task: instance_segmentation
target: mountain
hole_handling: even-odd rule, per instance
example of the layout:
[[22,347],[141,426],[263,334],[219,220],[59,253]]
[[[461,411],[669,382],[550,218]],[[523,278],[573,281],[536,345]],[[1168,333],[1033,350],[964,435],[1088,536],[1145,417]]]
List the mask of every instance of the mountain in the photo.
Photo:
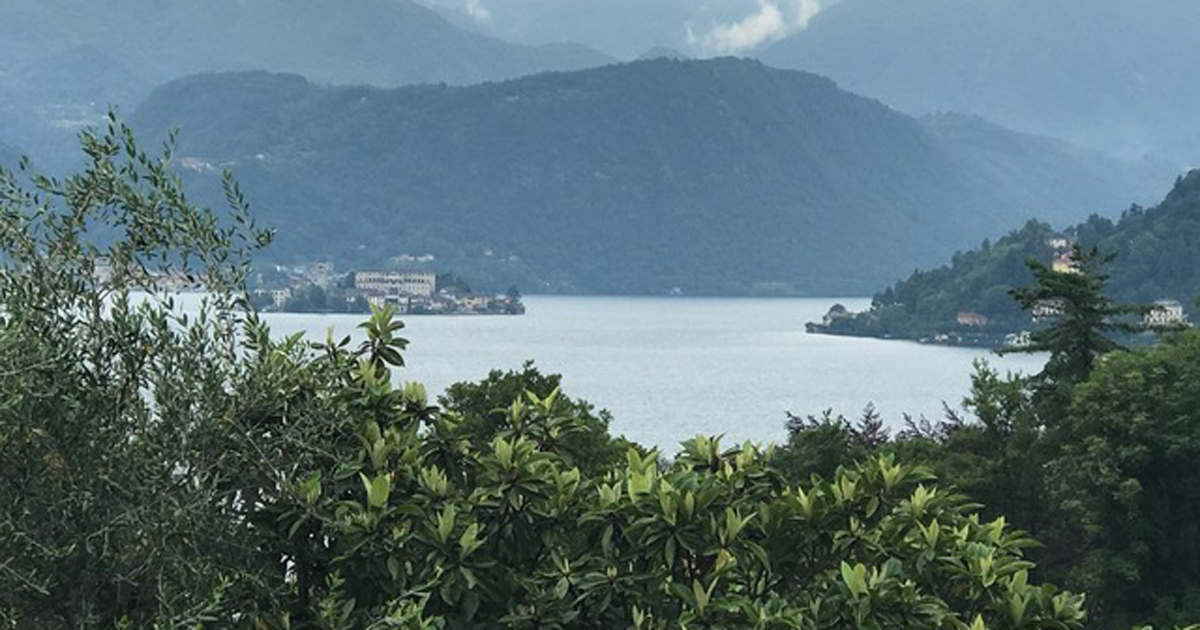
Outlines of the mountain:
[[1200,296],[1200,170],[1179,178],[1169,195],[1157,206],[1148,210],[1135,206],[1123,213],[1118,223],[1096,215],[1059,233],[1043,222],[1034,221],[994,242],[963,253],[956,253],[951,264],[927,271],[921,271],[875,295],[872,310],[853,317],[837,318],[830,332],[876,337],[922,338],[941,332],[965,329],[956,323],[958,313],[969,312],[983,314],[989,320],[982,332],[1004,333],[1029,328],[1029,317],[1008,294],[1012,288],[1031,284],[1034,278],[1024,262],[1032,257],[1048,265],[1072,243],[1098,248],[1102,254],[1116,254],[1105,270],[1109,277],[1107,293],[1118,301],[1147,304],[1164,299],[1176,300],[1192,311],[1193,299]]
[[[322,83],[392,86],[420,83],[465,84],[510,78],[540,71],[576,69],[609,63],[610,58],[581,46],[562,44],[531,46],[512,44],[452,26],[435,12],[407,0],[110,0],[6,0],[0,27],[0,41],[5,41],[5,53],[0,62],[0,94],[6,102],[1,106],[59,129],[94,120],[111,103],[133,109],[153,88],[168,81],[200,72],[260,69],[293,72]],[[0,137],[12,137],[28,147],[25,119],[9,125],[0,124]]]
[[[320,87],[295,76],[249,73],[196,76],[156,90],[133,119],[136,129],[156,133],[177,126],[184,131],[178,153],[195,172],[233,166],[261,219],[281,229],[273,256],[288,261],[329,258],[344,264],[377,265],[396,255],[432,253],[475,285],[518,283],[527,291],[662,293],[677,288],[689,293],[866,293],[899,278],[898,271],[935,263],[954,250],[1037,214],[1066,222],[1139,199],[1145,183],[1121,163],[1021,136],[984,126],[980,135],[1003,146],[966,152],[969,138],[955,137],[811,74],[775,70],[749,60],[683,61],[660,59],[569,73],[551,73],[471,87],[426,86],[394,89]],[[214,176],[197,173],[197,186],[211,186]]]
[[1192,0],[990,0],[982,3],[957,0],[845,0],[819,13],[803,31],[762,50],[759,57],[771,65],[806,70],[829,76],[851,91],[872,95],[899,109],[914,114],[954,111],[976,114],[1007,127],[1068,140],[1123,156],[1163,155],[1183,167],[1200,163],[1200,121],[1193,113],[1200,107],[1200,82],[1195,81],[1195,33],[1200,32],[1200,4]]

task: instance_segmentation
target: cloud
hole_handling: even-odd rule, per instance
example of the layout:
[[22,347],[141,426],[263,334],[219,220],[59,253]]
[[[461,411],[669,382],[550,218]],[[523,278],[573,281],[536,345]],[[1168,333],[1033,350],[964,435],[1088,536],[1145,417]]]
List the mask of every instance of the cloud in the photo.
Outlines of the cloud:
[[697,35],[691,25],[687,25],[688,43],[709,54],[736,54],[782,38],[804,29],[821,8],[819,0],[758,0],[758,10],[735,22],[714,25],[706,32]]
[[483,0],[466,0],[464,11],[474,20],[481,23],[486,23],[491,21],[492,15],[489,9],[484,5]]

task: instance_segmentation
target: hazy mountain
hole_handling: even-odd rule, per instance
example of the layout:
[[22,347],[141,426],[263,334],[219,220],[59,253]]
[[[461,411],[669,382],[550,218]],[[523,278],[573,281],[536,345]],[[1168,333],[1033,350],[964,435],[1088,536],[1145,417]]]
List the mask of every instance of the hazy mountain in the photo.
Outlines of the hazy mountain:
[[638,56],[638,60],[669,59],[678,60],[682,61],[691,59],[692,57],[676,49],[665,47],[655,47]]
[[[433,82],[463,84],[514,77],[543,70],[584,68],[609,62],[608,57],[576,45],[530,46],[511,44],[452,26],[433,11],[405,0],[107,0],[6,0],[0,27],[5,54],[0,59],[0,96],[4,96],[3,108],[63,130],[95,118],[111,103],[131,109],[155,86],[197,72],[263,69],[298,73],[317,82],[389,86]],[[30,130],[26,119],[0,124],[0,137],[11,137],[31,147],[43,130]]]
[[975,147],[969,137],[909,118],[814,75],[772,69],[745,59],[689,62],[661,59],[570,73],[553,73],[464,88],[428,86],[392,90],[318,87],[298,77],[257,73],[196,76],[157,90],[133,120],[142,131],[183,128],[180,156],[196,171],[234,166],[263,220],[281,228],[273,256],[293,260],[328,257],[347,264],[379,264],[393,255],[435,253],[448,268],[483,282],[521,281],[526,290],[578,290],[592,292],[747,292],[751,291],[860,292],[875,290],[917,265],[932,264],[952,251],[1035,215],[1063,221],[1129,205],[1143,186],[1119,163],[982,125],[976,136],[1000,148]]
[[1150,153],[1170,155],[1180,166],[1200,163],[1200,83],[1195,80],[1196,33],[1200,32],[1200,3],[1190,0],[990,0],[982,2],[955,0],[844,0],[817,15],[805,30],[763,50],[760,58],[773,65],[807,70],[829,76],[847,89],[877,97],[890,105],[914,114],[953,111],[973,113],[1009,127],[1062,138],[1129,157]]

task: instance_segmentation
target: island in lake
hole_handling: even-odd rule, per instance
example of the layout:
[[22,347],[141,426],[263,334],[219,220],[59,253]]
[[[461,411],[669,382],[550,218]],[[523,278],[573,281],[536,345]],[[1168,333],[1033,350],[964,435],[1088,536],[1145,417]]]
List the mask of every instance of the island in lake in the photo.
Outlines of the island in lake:
[[460,277],[450,273],[439,274],[429,269],[358,270],[345,273],[335,273],[332,263],[319,262],[295,267],[277,267],[256,275],[256,288],[250,293],[256,307],[264,311],[299,313],[339,313],[358,314],[370,312],[371,307],[392,307],[398,315],[521,315],[526,311],[519,291],[514,285],[504,294],[475,293]]

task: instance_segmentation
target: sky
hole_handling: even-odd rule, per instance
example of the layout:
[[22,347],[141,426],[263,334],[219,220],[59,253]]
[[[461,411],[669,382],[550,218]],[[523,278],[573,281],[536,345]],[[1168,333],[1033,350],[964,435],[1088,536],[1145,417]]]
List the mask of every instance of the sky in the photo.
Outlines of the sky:
[[737,55],[802,30],[823,5],[832,4],[833,0],[418,0],[437,9],[457,23],[507,40],[526,43],[575,42],[585,44],[620,59],[634,58],[656,47],[670,48],[695,56]]

